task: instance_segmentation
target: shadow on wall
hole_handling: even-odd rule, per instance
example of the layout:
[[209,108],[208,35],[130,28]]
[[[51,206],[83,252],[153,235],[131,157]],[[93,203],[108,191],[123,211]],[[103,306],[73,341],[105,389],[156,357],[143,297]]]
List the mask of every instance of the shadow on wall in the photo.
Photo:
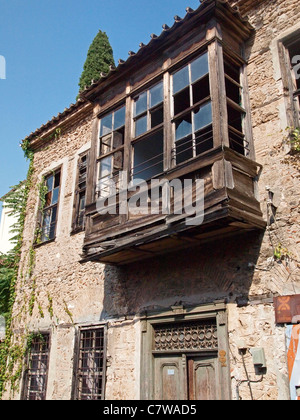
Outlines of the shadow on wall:
[[120,267],[105,266],[104,308],[101,314],[101,319],[115,316],[132,315],[149,310],[156,310],[165,309],[176,304],[191,305],[197,305],[211,302],[218,299],[228,299],[233,300],[238,296],[247,297],[253,281],[254,269],[259,256],[263,237],[263,232],[249,232],[202,245],[162,256],[158,258],[148,259]]

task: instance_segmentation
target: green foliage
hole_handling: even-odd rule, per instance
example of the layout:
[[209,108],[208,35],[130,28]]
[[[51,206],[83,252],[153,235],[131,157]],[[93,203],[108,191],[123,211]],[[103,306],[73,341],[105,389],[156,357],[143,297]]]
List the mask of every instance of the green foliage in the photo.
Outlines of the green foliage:
[[298,126],[297,128],[293,128],[291,131],[291,142],[293,151],[298,152],[300,152],[300,129]]
[[9,309],[10,293],[10,287],[13,281],[15,274],[15,257],[13,252],[6,255],[0,255],[0,315],[6,315]]
[[275,260],[281,261],[282,260],[287,259],[290,255],[290,253],[287,248],[283,247],[281,243],[279,243],[275,249],[274,252],[274,256]]
[[113,51],[106,33],[100,30],[93,41],[89,48],[86,61],[79,82],[79,86],[80,88],[79,93],[92,84],[92,80],[96,81],[99,80],[101,72],[106,73],[109,71],[109,66],[114,65]]
[[[17,221],[13,227],[15,245],[12,251],[7,255],[1,256],[0,279],[0,291],[1,307],[0,312],[5,313],[6,325],[6,333],[4,342],[0,346],[0,400],[5,389],[6,383],[10,382],[12,392],[17,388],[23,367],[24,347],[22,342],[18,343],[14,342],[12,327],[12,313],[16,295],[16,287],[19,269],[21,253],[21,249],[23,241],[23,233],[26,215],[27,202],[30,189],[32,185],[32,177],[34,169],[33,161],[34,159],[34,154],[30,147],[30,143],[27,138],[21,145],[25,156],[30,162],[26,181],[13,188],[12,192],[6,198],[6,206],[11,209],[11,214],[17,217]],[[29,260],[31,264],[34,255],[31,253]]]

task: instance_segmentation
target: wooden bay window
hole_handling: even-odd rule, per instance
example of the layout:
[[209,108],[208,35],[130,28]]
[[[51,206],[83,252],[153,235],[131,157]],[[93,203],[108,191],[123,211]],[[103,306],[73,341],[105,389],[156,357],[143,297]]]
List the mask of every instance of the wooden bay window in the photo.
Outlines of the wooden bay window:
[[[206,9],[206,3],[199,7],[209,14],[199,14],[199,20],[188,19],[175,25],[176,29],[166,29],[160,37],[154,37],[151,46],[143,46],[139,53],[130,55],[128,62],[123,63],[105,80],[87,94],[95,103],[100,121],[100,136],[95,127],[93,131],[94,180],[93,189],[97,182],[96,201],[88,200],[88,218],[83,261],[100,257],[101,262],[123,264],[167,250],[186,246],[186,238],[183,233],[199,238],[206,229],[211,229],[207,235],[218,229],[217,220],[229,231],[252,227],[257,228],[265,227],[254,188],[261,165],[256,164],[252,140],[249,97],[247,89],[246,62],[243,56],[243,43],[251,36],[252,27],[229,10],[227,5],[217,2]],[[198,179],[204,180],[205,223],[190,230],[185,223],[186,214],[174,215],[172,211],[175,201],[172,187],[168,194],[170,214],[132,211],[134,188],[127,191],[127,195],[120,194],[119,170],[124,171],[129,183],[138,184],[140,180],[146,181],[149,187],[151,179],[184,182],[191,179],[194,188]],[[117,205],[126,211],[121,214],[97,212],[97,197],[107,198],[115,192]],[[152,194],[150,190],[147,197],[148,211],[152,203]],[[163,195],[159,194],[159,207]],[[122,65],[125,72],[122,77]],[[87,196],[92,197],[92,190]]]

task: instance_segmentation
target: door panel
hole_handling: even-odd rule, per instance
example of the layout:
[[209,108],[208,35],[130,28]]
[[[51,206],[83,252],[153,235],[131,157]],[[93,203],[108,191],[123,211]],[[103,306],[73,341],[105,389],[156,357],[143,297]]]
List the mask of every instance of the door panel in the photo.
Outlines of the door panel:
[[186,400],[186,382],[187,384],[184,362],[182,355],[179,356],[156,356],[154,370],[155,368],[154,387],[154,400]]
[[217,358],[213,357],[196,357],[188,360],[188,380],[189,400],[218,400],[217,383],[218,383],[217,378]]

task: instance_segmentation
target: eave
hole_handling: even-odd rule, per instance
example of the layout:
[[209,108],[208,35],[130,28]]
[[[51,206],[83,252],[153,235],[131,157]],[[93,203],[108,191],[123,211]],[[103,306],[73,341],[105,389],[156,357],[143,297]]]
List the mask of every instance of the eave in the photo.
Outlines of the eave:
[[157,52],[166,48],[177,41],[183,33],[188,33],[192,27],[203,24],[213,17],[221,20],[234,29],[239,31],[241,38],[245,40],[249,38],[254,29],[249,22],[247,18],[242,17],[237,7],[232,7],[227,0],[203,0],[197,10],[187,8],[185,17],[181,19],[178,15],[174,17],[174,23],[171,28],[166,24],[162,25],[163,30],[160,35],[151,34],[149,43],[145,45],[141,42],[138,52],[129,51],[127,60],[118,60],[118,67],[111,66],[108,74],[100,73],[98,81],[93,81],[92,85],[84,90],[81,94],[81,98],[95,103],[100,94],[122,78],[126,79],[130,72],[136,70],[137,66],[141,66],[148,58],[152,52]]

